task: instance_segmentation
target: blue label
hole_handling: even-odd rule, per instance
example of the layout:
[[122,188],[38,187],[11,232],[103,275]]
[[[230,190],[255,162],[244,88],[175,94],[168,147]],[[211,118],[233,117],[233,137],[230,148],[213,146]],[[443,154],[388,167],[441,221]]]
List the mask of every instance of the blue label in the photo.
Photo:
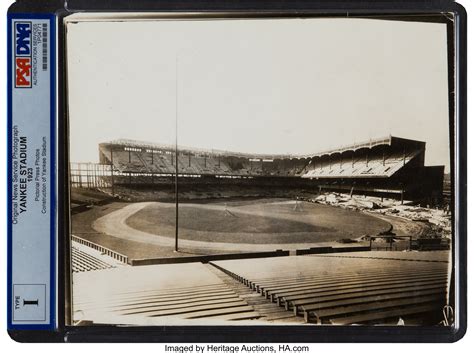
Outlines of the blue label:
[[56,180],[55,131],[56,127],[55,58],[55,42],[56,38],[55,17],[51,15],[16,15],[8,15],[8,157],[8,298],[8,329],[54,329],[56,320],[56,209],[55,205],[56,191]]

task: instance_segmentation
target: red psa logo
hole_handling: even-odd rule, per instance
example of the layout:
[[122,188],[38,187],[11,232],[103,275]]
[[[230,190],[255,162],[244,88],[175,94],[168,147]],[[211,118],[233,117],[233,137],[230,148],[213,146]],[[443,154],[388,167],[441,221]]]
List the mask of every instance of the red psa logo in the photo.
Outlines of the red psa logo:
[[31,86],[31,58],[27,57],[20,57],[15,59],[16,63],[16,87],[25,87],[30,88]]

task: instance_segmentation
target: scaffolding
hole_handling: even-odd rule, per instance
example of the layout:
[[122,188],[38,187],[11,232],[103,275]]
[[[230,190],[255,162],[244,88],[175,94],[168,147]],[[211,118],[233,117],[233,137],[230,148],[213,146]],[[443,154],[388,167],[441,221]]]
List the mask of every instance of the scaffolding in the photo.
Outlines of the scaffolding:
[[84,188],[89,189],[106,188],[110,188],[112,185],[111,177],[112,179],[112,170],[111,165],[100,164],[92,163],[70,163],[70,184],[72,188]]

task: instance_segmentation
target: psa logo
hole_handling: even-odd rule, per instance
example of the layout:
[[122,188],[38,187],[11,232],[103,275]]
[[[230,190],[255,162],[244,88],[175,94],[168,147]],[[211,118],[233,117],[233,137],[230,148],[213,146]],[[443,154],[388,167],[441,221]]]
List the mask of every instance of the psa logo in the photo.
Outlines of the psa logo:
[[32,63],[31,36],[32,22],[15,22],[14,26],[15,28],[15,46],[14,50],[15,54],[15,88],[32,88],[32,80],[31,76],[32,72]]

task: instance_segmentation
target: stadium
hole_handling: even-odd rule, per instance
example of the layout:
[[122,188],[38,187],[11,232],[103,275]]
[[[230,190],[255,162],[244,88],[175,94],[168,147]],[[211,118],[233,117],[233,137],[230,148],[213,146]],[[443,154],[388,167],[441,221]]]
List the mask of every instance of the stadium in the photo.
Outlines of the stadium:
[[247,154],[235,152],[179,147],[176,156],[176,147],[135,141],[121,140],[99,144],[100,164],[112,166],[113,184],[131,187],[135,185],[151,186],[170,183],[170,178],[177,172],[181,179],[179,185],[210,185],[217,188],[222,185],[230,185],[268,187],[294,187],[311,190],[318,189],[397,198],[403,201],[404,197],[429,204],[441,202],[444,171],[444,166],[424,167],[425,143],[417,141],[390,136],[385,138],[378,139],[313,154],[303,155],[273,155]]
[[[444,166],[425,166],[425,142],[389,136],[331,150],[301,155],[254,154],[159,144],[128,140],[117,140],[99,144],[99,163],[71,163],[70,170],[72,227],[73,319],[74,324],[226,324],[336,324],[429,325],[443,323],[443,308],[447,303],[450,258],[451,216],[444,192]],[[92,294],[87,288],[92,285],[96,289]]]

